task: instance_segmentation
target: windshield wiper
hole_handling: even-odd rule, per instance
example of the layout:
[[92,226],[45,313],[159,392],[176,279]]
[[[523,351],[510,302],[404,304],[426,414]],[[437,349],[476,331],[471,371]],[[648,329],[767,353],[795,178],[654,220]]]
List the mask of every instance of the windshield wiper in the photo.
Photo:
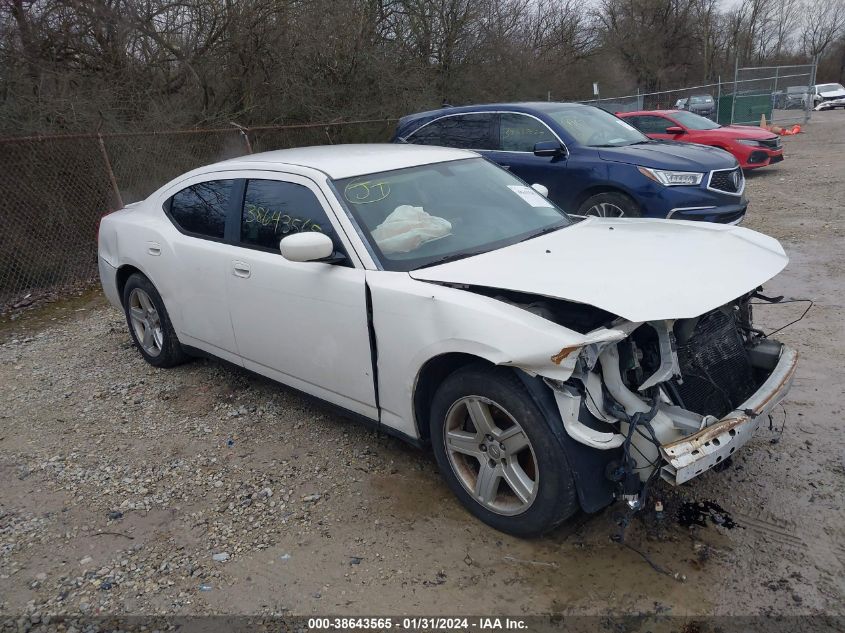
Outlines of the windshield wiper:
[[488,251],[473,251],[469,252],[455,253],[447,255],[417,267],[415,270],[430,267],[455,261],[481,254]]
[[518,241],[521,242],[520,243],[546,234],[564,228],[570,224],[557,224],[545,228],[538,231]]

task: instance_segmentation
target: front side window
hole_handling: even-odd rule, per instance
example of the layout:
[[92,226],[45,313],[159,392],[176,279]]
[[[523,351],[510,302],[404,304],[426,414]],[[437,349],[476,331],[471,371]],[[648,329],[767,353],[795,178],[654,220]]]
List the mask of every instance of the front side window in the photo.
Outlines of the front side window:
[[496,249],[568,226],[571,222],[566,214],[510,173],[482,158],[471,158],[414,167],[333,181],[339,198],[358,225],[385,271],[407,271]]
[[670,121],[659,116],[643,115],[638,116],[624,118],[639,130],[645,134],[666,134],[666,128],[674,124]]
[[557,139],[545,124],[535,118],[515,113],[501,113],[500,118],[499,130],[500,144],[500,149],[504,151],[532,152],[536,143],[546,141],[556,141]]
[[565,131],[581,145],[592,147],[619,147],[639,143],[648,142],[648,138],[628,123],[617,117],[599,108],[585,106],[581,107],[566,107],[559,110],[547,110],[548,115],[552,117]]
[[329,235],[335,244],[335,249],[340,250],[339,241],[323,208],[316,196],[308,187],[295,183],[272,180],[250,179],[247,184],[241,219],[240,240],[242,244],[278,252],[281,239],[290,234],[308,231],[317,231]]
[[488,113],[468,113],[470,114],[448,116],[432,122],[424,126],[406,138],[407,142],[416,144],[441,146],[464,149],[483,150],[494,149],[493,130],[495,115]]
[[234,180],[215,180],[192,185],[178,192],[169,201],[169,214],[172,221],[184,232],[200,237],[223,240],[224,236],[226,217],[231,197]]

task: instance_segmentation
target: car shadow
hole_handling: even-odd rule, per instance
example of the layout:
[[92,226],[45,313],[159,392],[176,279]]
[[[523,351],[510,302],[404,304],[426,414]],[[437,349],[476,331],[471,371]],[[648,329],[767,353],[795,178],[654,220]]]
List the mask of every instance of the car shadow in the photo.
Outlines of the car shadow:
[[750,170],[743,170],[743,173],[746,179],[750,181],[755,180],[765,180],[768,178],[775,177],[780,173],[775,166],[768,166],[766,167],[758,168]]

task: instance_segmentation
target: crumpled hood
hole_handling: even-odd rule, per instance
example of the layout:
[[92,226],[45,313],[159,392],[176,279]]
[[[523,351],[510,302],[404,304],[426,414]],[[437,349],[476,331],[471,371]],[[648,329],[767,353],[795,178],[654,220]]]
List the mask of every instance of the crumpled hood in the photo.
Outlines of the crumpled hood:
[[634,322],[695,317],[729,302],[769,280],[786,266],[788,259],[779,243],[775,239],[742,227],[678,220],[589,218],[572,226],[498,250],[409,273],[413,279],[505,289],[592,305]]
[[599,156],[604,160],[625,163],[659,169],[684,170],[700,172],[721,169],[730,169],[738,165],[735,158],[723,150],[713,147],[688,143],[655,140],[649,142],[615,148],[599,148]]

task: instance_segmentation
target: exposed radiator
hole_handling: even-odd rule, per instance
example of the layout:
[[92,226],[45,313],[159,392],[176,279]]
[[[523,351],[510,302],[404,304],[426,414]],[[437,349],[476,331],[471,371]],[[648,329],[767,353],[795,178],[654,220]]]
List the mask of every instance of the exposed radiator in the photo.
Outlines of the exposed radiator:
[[682,406],[701,415],[713,415],[721,418],[746,400],[755,390],[753,371],[739,331],[733,318],[718,309],[701,317],[690,339],[679,346],[677,351],[683,381],[676,382],[677,393],[683,400]]

